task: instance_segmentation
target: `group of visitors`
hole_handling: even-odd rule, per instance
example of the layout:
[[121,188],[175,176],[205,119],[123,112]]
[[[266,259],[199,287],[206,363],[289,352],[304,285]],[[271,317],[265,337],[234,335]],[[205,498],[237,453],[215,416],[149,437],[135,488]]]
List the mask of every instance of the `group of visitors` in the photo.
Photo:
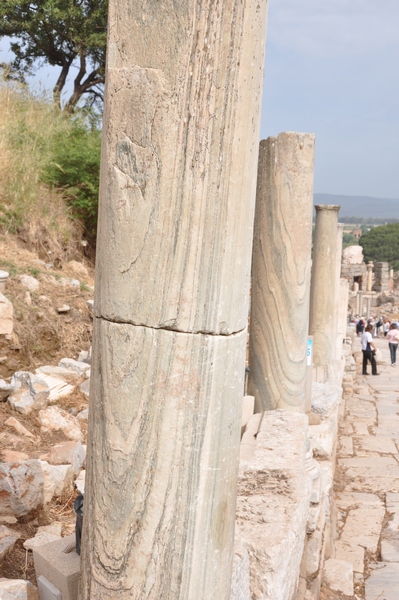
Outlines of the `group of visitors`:
[[391,364],[394,368],[396,364],[396,357],[399,340],[399,323],[397,320],[393,321],[384,316],[375,317],[371,317],[367,320],[363,317],[357,317],[352,321],[355,323],[357,335],[361,336],[361,340],[363,356],[363,366],[362,371],[363,375],[368,375],[367,366],[369,361],[371,365],[372,375],[380,375],[377,372],[377,364],[375,356],[377,349],[373,341],[373,337],[378,337],[382,331],[383,335],[387,338],[390,352]]

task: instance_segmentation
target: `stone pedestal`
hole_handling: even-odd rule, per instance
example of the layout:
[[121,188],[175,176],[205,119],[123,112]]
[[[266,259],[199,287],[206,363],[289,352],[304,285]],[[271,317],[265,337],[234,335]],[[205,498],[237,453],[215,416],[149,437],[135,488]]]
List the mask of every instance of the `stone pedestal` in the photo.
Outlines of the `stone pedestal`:
[[389,268],[389,264],[386,262],[377,262],[375,265],[375,282],[372,290],[379,292],[388,290]]
[[229,598],[246,344],[250,272],[266,18],[267,0],[226,0],[222,3],[182,2],[132,2],[112,0],[109,7],[106,97],[104,119],[94,314],[94,325],[80,600],[182,599]]
[[339,205],[316,205],[316,222],[313,255],[311,285],[310,316],[310,323],[309,332],[313,337],[314,354],[313,359],[315,367],[325,367],[331,364],[335,358],[336,350],[338,304],[339,294],[336,283],[337,261],[336,257],[337,249],[337,228]]
[[311,238],[314,152],[314,135],[282,132],[278,137],[265,140],[260,143],[253,253],[249,361],[250,371],[247,392],[255,397],[255,411],[260,412],[273,408],[283,408],[296,411],[305,411],[306,368],[311,258]]

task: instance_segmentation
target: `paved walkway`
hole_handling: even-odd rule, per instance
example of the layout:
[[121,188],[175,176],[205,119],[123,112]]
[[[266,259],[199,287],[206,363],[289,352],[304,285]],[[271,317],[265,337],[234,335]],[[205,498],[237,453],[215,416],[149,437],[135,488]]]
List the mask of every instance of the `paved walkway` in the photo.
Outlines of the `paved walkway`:
[[[336,492],[335,496],[338,512],[337,528],[339,532],[339,538],[336,543],[336,558],[350,562],[354,565],[355,599],[378,600],[399,600],[399,383],[399,365],[391,368],[387,340],[380,338],[375,340],[376,345],[382,352],[382,360],[378,366],[379,376],[361,376],[361,365],[357,364],[358,374],[353,393],[346,401],[345,419],[340,423],[340,436],[335,484]],[[355,347],[360,350],[360,338]]]

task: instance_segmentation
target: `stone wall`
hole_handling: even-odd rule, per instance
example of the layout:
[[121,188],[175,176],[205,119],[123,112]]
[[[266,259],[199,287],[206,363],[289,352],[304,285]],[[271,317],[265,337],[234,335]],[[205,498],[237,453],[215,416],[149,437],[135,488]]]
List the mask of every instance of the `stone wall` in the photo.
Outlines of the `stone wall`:
[[323,562],[334,555],[336,511],[332,491],[337,443],[339,414],[344,410],[345,394],[352,392],[356,366],[352,354],[352,344],[354,340],[354,328],[348,328],[342,352],[343,358],[329,374],[329,379],[324,383],[313,383],[311,412],[309,416],[284,410],[268,411],[252,416],[245,425],[241,445],[235,541],[235,553],[231,600],[314,600],[319,599]]

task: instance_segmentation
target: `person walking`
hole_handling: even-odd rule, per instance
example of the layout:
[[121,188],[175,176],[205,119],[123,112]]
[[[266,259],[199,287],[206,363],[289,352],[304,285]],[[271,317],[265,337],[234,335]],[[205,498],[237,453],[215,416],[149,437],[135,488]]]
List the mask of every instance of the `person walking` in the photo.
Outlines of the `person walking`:
[[375,355],[376,347],[372,340],[372,336],[371,332],[373,328],[371,325],[367,325],[363,334],[362,335],[361,340],[363,356],[363,362],[362,375],[368,375],[367,370],[367,362],[370,361],[372,370],[372,375],[380,375],[377,372],[377,364],[375,359]]
[[387,336],[389,347],[391,359],[391,366],[396,366],[396,354],[398,346],[399,338],[399,331],[396,323],[392,323],[387,333]]

